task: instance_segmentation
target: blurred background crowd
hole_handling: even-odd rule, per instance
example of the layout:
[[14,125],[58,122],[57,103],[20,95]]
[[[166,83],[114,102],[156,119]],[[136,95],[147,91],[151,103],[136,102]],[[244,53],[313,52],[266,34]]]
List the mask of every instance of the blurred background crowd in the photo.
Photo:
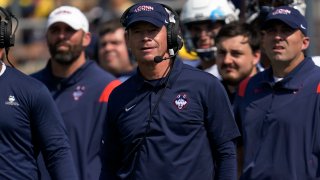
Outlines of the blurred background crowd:
[[[0,6],[11,10],[19,20],[19,27],[16,33],[15,45],[11,50],[9,56],[11,61],[15,66],[18,69],[27,74],[32,73],[44,67],[47,62],[49,55],[44,37],[45,33],[45,27],[47,18],[50,12],[55,8],[62,5],[69,5],[76,6],[85,13],[90,23],[90,32],[95,35],[100,24],[115,17],[120,17],[124,10],[126,9],[134,3],[141,1],[142,0],[59,0],[0,0]],[[320,13],[318,10],[320,7],[320,0],[305,0],[306,6],[305,15],[309,24],[309,36],[311,40],[311,45],[308,50],[308,55],[320,55],[320,33],[317,28],[320,26]],[[258,2],[266,2],[269,0],[232,0],[236,8],[239,9],[239,16],[241,21],[250,21],[250,18],[253,18],[258,8],[257,6]],[[181,9],[186,0],[152,0],[155,2],[163,3],[169,5],[179,13],[181,12]],[[96,41],[93,41],[88,50],[88,55],[96,59]],[[190,54],[182,50],[181,52],[185,58],[189,58],[190,60],[197,59],[194,54]],[[272,0],[273,3],[278,1]]]

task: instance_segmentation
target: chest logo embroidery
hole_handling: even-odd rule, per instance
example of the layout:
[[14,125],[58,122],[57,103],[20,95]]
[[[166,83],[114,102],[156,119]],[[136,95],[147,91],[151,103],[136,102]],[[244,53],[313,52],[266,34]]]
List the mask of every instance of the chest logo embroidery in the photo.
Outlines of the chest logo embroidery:
[[75,90],[72,94],[75,101],[78,101],[82,95],[83,95],[86,88],[85,87],[85,86],[78,85]]
[[9,95],[8,99],[9,100],[4,103],[7,105],[16,106],[20,106],[19,105],[18,101],[17,103],[15,97],[13,95]]
[[127,113],[129,111],[137,105],[135,104],[129,107],[126,107],[125,110]]
[[182,94],[178,94],[175,99],[174,102],[175,106],[180,110],[185,108],[188,103],[187,95],[184,93],[180,93]]

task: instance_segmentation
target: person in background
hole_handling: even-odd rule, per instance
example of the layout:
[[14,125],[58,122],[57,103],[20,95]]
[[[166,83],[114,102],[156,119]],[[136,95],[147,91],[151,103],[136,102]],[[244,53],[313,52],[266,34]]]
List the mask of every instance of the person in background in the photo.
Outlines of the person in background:
[[8,62],[9,62],[8,54],[10,47],[14,45],[14,38],[17,25],[13,31],[12,26],[12,17],[18,22],[17,18],[4,8],[0,7],[0,64],[0,85],[1,89],[0,98],[0,164],[0,179],[39,179],[38,175],[37,158],[40,152],[41,152],[46,163],[46,167],[52,179],[63,180],[78,179],[75,168],[75,165],[72,156],[69,142],[63,121],[58,109],[46,87],[41,83],[4,63],[5,51]]
[[260,33],[249,25],[249,24],[237,22],[233,22],[222,27],[215,39],[217,50],[216,62],[218,69],[218,71],[222,78],[222,82],[228,94],[231,104],[233,104],[234,99],[239,86],[241,82],[247,78],[251,77],[260,71],[257,67],[261,55],[260,46],[261,42]]
[[99,34],[99,48],[98,52],[99,56],[98,61],[100,66],[107,71],[111,73],[121,81],[123,82],[133,75],[136,71],[136,62],[130,54],[126,45],[125,36],[125,30],[120,23],[120,19],[116,18],[108,21],[100,25]]
[[109,179],[164,180],[208,180],[217,179],[232,180],[236,179],[236,154],[234,139],[240,135],[232,113],[231,106],[226,93],[220,81],[212,75],[183,63],[175,57],[182,46],[182,40],[179,27],[179,18],[176,12],[166,5],[152,2],[142,2],[134,5],[126,10],[122,16],[121,21],[126,30],[126,37],[127,43],[138,63],[138,72],[111,92],[108,109],[107,122],[104,128],[104,134],[102,142],[102,167],[100,180]]
[[262,27],[263,33],[263,48],[270,61],[270,68],[252,77],[246,86],[236,99],[235,104],[235,115],[241,126],[243,146],[244,148],[244,161],[242,171],[241,179],[249,180],[272,179],[288,179],[292,180],[311,179],[320,179],[320,168],[319,164],[320,154],[320,135],[319,133],[320,125],[319,121],[320,117],[320,68],[316,66],[310,57],[306,57],[304,52],[308,47],[310,43],[308,35],[308,25],[304,16],[297,10],[288,6],[281,6],[273,9],[268,15]]
[[180,20],[181,20],[183,29],[183,35],[185,42],[186,49],[190,52],[196,52],[199,57],[200,61],[197,67],[202,70],[208,72],[221,79],[216,64],[216,45],[214,39],[219,31],[224,25],[234,21],[237,21],[239,12],[236,10],[231,2],[227,0],[204,0],[200,1],[196,0],[187,0],[182,8]]
[[[48,88],[56,103],[63,118],[70,141],[72,153],[74,158],[78,175],[81,180],[93,180],[98,179],[101,167],[101,160],[99,152],[102,135],[102,128],[106,115],[108,98],[110,93],[114,87],[120,84],[120,81],[115,79],[111,74],[106,72],[96,64],[96,62],[86,58],[85,49],[90,44],[91,36],[89,29],[88,20],[80,10],[72,6],[60,6],[51,12],[48,18],[46,32],[46,39],[51,56],[46,67],[38,72],[31,75],[44,83]],[[42,178],[47,179],[45,171],[41,171]],[[39,167],[43,167],[40,160]]]

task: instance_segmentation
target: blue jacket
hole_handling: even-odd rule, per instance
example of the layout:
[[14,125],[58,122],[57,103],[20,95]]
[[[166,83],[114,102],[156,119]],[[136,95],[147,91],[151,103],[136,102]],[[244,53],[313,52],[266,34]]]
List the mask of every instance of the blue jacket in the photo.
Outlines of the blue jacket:
[[268,69],[258,74],[250,79],[244,92],[241,96],[238,96],[235,105],[235,109],[236,117],[241,127],[244,150],[244,162],[242,179],[249,180],[274,179],[276,180],[281,179],[299,180],[316,179],[320,179],[320,168],[319,164],[320,156],[320,74],[320,68],[315,65],[310,58],[306,58],[291,72],[282,80],[276,83],[274,83],[272,69]]
[[75,160],[77,171],[81,180],[96,180],[99,176],[101,168],[101,161],[99,152],[102,135],[102,126],[106,116],[107,104],[108,98],[111,91],[116,85],[121,83],[113,77],[113,76],[102,69],[93,61],[88,60],[87,62],[68,78],[64,79],[54,77],[51,71],[51,67],[49,62],[46,68],[32,75],[46,85],[51,93],[62,115],[70,141],[72,153]]
[[23,74],[15,69],[8,67],[2,66],[2,70],[6,69],[0,77],[0,167],[0,179],[35,180],[39,179],[38,175],[37,158],[40,152],[44,155],[45,160],[52,179],[66,180],[77,179],[77,176],[64,124],[60,114],[50,94],[47,89],[43,84],[32,78]]

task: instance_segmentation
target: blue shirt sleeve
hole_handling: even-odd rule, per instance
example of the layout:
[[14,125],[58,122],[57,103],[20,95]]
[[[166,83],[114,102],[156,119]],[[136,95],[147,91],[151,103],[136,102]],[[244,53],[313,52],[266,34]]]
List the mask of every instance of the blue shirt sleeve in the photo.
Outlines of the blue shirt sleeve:
[[223,88],[222,84],[218,81],[213,81],[215,82],[210,83],[209,88],[207,96],[206,108],[205,112],[206,116],[205,121],[208,134],[212,146],[217,146],[231,140],[237,138],[240,134],[236,123],[234,117],[230,102],[227,96],[226,92]]
[[101,168],[100,180],[113,180],[117,179],[117,175],[116,177],[117,172],[121,165],[121,149],[118,137],[117,128],[113,118],[114,116],[113,111],[111,110],[113,106],[111,105],[110,107],[110,102],[113,103],[111,102],[113,101],[109,101],[109,105],[107,112],[107,121],[105,121],[104,128],[103,139],[102,137],[101,147],[102,169]]
[[234,117],[230,102],[224,89],[221,83],[217,81],[213,81],[215,82],[209,84],[209,88],[207,98],[206,118],[205,120],[209,141],[210,141],[212,154],[214,155],[216,162],[216,175],[217,179],[236,179],[237,175],[237,171],[236,150],[234,143],[235,139],[240,136],[240,134],[236,123]]
[[237,167],[236,152],[235,143],[232,141],[228,141],[224,143],[219,145],[216,149],[217,149],[216,153],[218,158],[216,159],[217,163],[216,179],[223,180],[232,180],[237,179]]
[[32,121],[31,123],[32,133],[36,140],[37,144],[44,157],[45,163],[48,170],[52,178],[62,180],[78,179],[76,173],[74,164],[71,153],[69,142],[66,133],[62,118],[49,92],[45,87],[46,86],[41,86],[34,94],[31,101],[32,105],[31,109],[32,115]]

